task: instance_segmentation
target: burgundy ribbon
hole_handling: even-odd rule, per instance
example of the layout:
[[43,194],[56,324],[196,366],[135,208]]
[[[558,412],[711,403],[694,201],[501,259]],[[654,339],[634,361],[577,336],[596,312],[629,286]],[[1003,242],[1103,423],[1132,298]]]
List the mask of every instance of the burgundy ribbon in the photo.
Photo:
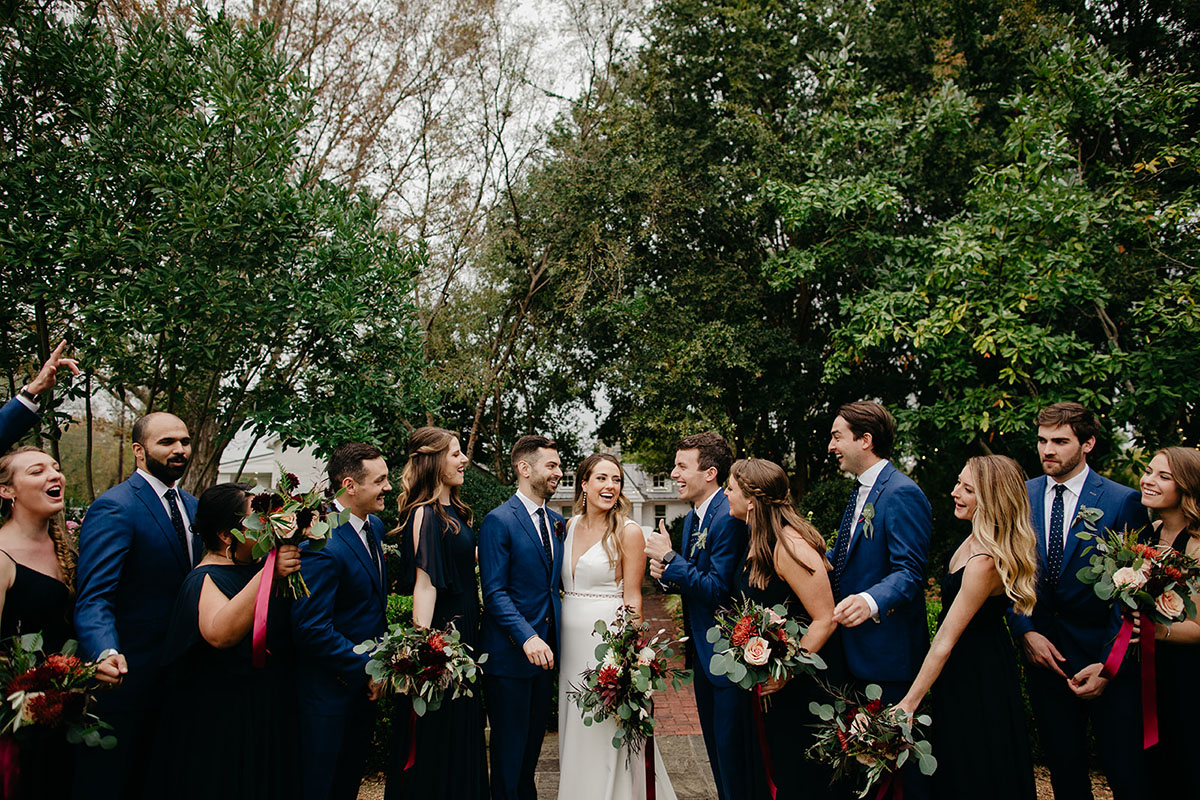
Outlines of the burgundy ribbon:
[[876,795],[874,800],[886,800],[890,797],[893,800],[903,800],[903,784],[902,775],[898,769],[889,774]]
[[406,771],[414,765],[416,758],[416,728],[418,716],[415,709],[410,712],[409,731],[409,745],[407,758],[402,771]]
[[753,714],[763,760],[770,797],[775,800],[777,795],[777,787],[775,781],[775,772],[766,735],[764,719],[761,706],[762,705],[761,684],[756,684],[754,690]]
[[14,736],[6,735],[0,738],[0,800],[16,800],[19,778],[19,748]]
[[[654,738],[652,728],[643,746],[644,750],[644,759],[646,782],[646,800],[656,800],[656,784],[654,750]],[[654,702],[652,697],[650,703],[650,717],[653,718],[654,712]]]
[[[1144,613],[1140,616],[1139,631],[1143,725],[1143,746],[1145,750],[1159,742],[1156,692],[1154,623],[1148,614]],[[1110,680],[1115,677],[1127,653],[1132,636],[1133,621],[1127,618],[1123,621],[1111,651],[1101,670],[1101,676]]]
[[256,668],[265,667],[267,654],[266,637],[268,612],[277,555],[277,550],[273,548],[267,556],[262,571],[259,586],[256,595],[252,634],[252,665]]

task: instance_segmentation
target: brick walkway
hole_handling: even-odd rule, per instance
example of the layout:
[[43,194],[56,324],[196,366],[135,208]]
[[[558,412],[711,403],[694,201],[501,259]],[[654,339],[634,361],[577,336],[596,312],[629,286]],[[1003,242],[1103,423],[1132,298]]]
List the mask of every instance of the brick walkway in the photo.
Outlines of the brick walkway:
[[[656,730],[657,736],[700,735],[701,731],[692,687],[688,685],[677,691],[670,689],[655,694],[655,717],[658,723]],[[682,635],[674,617],[668,610],[665,596],[657,585],[647,581],[643,586],[643,613],[652,633],[664,628],[676,640]],[[681,666],[683,644],[675,648]]]

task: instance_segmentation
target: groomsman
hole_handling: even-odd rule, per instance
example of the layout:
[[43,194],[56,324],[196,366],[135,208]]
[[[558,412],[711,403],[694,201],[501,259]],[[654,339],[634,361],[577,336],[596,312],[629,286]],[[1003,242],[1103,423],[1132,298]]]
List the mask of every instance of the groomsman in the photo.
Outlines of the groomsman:
[[366,674],[367,655],[354,653],[353,647],[386,632],[386,570],[382,550],[383,523],[376,515],[384,509],[385,495],[390,489],[387,465],[379,449],[367,443],[350,443],[339,446],[332,454],[327,469],[330,491],[344,490],[334,503],[336,510],[350,510],[349,520],[331,531],[327,545],[317,552],[302,546],[300,567],[311,596],[294,601],[292,609],[293,630],[297,659],[297,690],[300,712],[299,744],[301,764],[302,795],[305,800],[354,800],[358,794],[375,720],[375,705],[380,689]]
[[96,499],[88,509],[80,531],[75,626],[81,649],[87,658],[104,661],[124,675],[117,688],[96,694],[95,712],[113,727],[118,745],[112,750],[78,747],[73,795],[80,800],[140,797],[161,693],[162,646],[180,584],[202,554],[200,542],[189,530],[198,503],[194,496],[176,487],[190,460],[191,438],[185,423],[173,414],[157,412],[138,418],[132,429],[135,474]]
[[55,386],[59,366],[67,366],[73,374],[77,375],[81,373],[75,360],[61,357],[66,345],[66,341],[62,340],[58,345],[33,380],[21,388],[21,390],[0,409],[0,455],[4,454],[22,437],[37,425],[39,419],[38,408],[38,396],[43,392]]
[[727,497],[721,490],[733,461],[731,447],[721,435],[711,431],[685,437],[678,442],[672,478],[677,483],[681,499],[691,502],[694,508],[685,516],[682,552],[674,552],[664,524],[648,537],[646,552],[650,559],[650,575],[681,594],[686,642],[685,656],[687,666],[695,670],[694,691],[707,753],[721,800],[735,800],[747,796],[748,778],[744,744],[750,733],[746,720],[746,694],[723,675],[714,675],[709,666],[714,651],[706,632],[715,624],[714,613],[719,607],[729,605],[736,569],[746,551],[748,534],[745,524],[730,515]]
[[1088,563],[1087,546],[1075,535],[1085,530],[1082,508],[1100,512],[1094,530],[1139,530],[1148,524],[1138,492],[1100,476],[1088,467],[1087,456],[1095,446],[1099,425],[1094,415],[1078,403],[1066,402],[1047,407],[1038,415],[1037,446],[1045,476],[1027,481],[1034,528],[1038,535],[1040,576],[1037,603],[1031,617],[1010,614],[1010,629],[1024,646],[1027,685],[1056,800],[1081,800],[1091,797],[1086,719],[1090,717],[1101,764],[1116,800],[1151,797],[1143,755],[1140,685],[1137,664],[1126,663],[1111,681],[1099,674],[1120,626],[1120,616],[1111,604],[1097,598],[1092,587],[1079,581],[1076,573]]
[[491,796],[496,800],[536,800],[534,776],[553,698],[553,681],[561,624],[560,576],[563,556],[563,518],[546,506],[563,474],[555,442],[544,437],[529,435],[517,439],[510,456],[517,479],[517,494],[485,516],[479,535],[479,562],[484,611],[481,632],[481,649],[490,655],[484,667],[484,693],[490,725]]
[[[832,585],[835,601],[834,621],[843,627],[841,639],[848,669],[858,686],[875,683],[883,689],[883,700],[892,704],[901,700],[921,666],[929,642],[924,591],[924,582],[931,532],[931,505],[916,483],[889,463],[896,432],[892,415],[878,403],[863,401],[842,405],[833,423],[828,449],[837,459],[841,468],[856,475],[844,512],[834,548],[828,555],[834,566]],[[928,797],[929,783],[917,770],[905,766],[905,793],[916,798]]]

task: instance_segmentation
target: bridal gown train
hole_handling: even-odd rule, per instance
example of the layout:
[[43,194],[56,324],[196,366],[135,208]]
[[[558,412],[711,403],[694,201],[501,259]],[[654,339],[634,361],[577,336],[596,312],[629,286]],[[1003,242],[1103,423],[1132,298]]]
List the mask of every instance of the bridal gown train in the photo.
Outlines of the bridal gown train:
[[[597,620],[612,621],[622,604],[622,592],[600,541],[581,555],[572,575],[573,537],[578,520],[578,516],[569,523],[562,569],[563,598],[559,682],[559,739],[560,779],[558,797],[562,800],[645,800],[646,788],[644,755],[640,753],[628,758],[628,747],[614,749],[611,742],[616,729],[614,720],[585,727],[579,708],[565,696],[572,683],[579,683],[581,673],[596,663],[594,652],[600,640],[593,630]],[[655,780],[657,800],[676,800],[659,750],[654,746]]]

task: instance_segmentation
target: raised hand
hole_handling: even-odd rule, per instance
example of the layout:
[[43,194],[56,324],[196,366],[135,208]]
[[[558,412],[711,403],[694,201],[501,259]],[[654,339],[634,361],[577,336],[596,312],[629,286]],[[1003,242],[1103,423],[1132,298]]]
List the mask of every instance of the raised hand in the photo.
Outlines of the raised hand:
[[662,562],[663,557],[672,549],[670,538],[663,520],[659,520],[659,529],[650,533],[647,537],[646,541],[645,552],[648,557]]
[[80,371],[76,359],[61,357],[67,343],[65,339],[59,343],[33,380],[25,388],[30,394],[38,395],[56,385],[57,377],[57,372],[60,366],[65,366],[75,375],[79,375]]

